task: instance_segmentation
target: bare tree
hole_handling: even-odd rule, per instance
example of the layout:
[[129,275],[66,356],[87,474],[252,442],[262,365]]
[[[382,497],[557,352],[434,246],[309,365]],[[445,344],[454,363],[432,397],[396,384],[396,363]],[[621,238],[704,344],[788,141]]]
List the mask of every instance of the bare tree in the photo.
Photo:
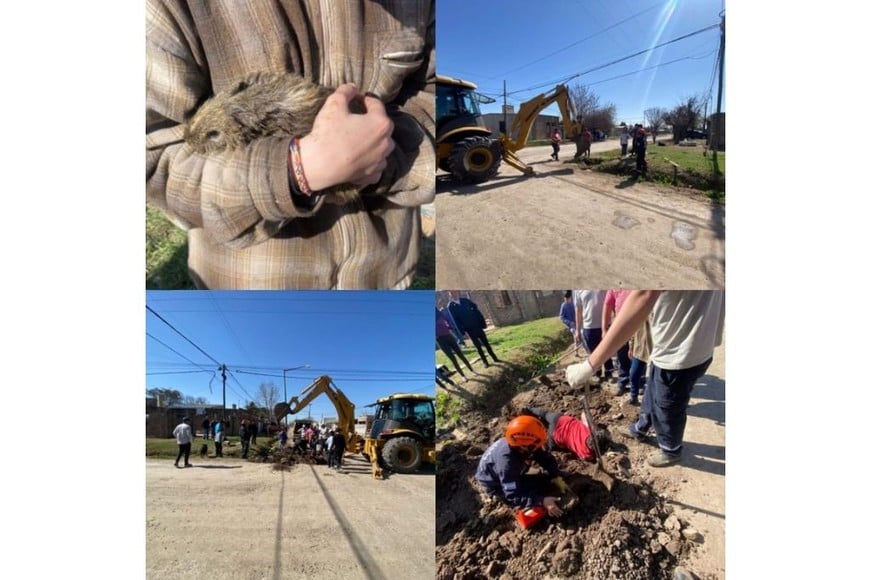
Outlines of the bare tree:
[[266,382],[260,384],[257,395],[257,403],[260,404],[267,409],[271,418],[273,418],[274,406],[278,400],[278,387],[272,382]]
[[667,112],[664,108],[658,107],[655,107],[644,110],[645,123],[652,133],[653,138],[653,142],[655,142],[658,132],[661,130],[665,123],[665,119]]
[[195,397],[186,395],[182,397],[181,402],[186,405],[191,406],[200,406],[208,404],[208,400],[204,397]]
[[673,127],[674,140],[677,142],[683,140],[687,131],[697,126],[699,120],[703,120],[702,108],[705,99],[700,95],[696,95],[689,97],[684,97],[682,101],[673,109],[666,114],[664,118],[665,122]]
[[610,132],[615,125],[616,107],[612,103],[602,104],[599,97],[588,87],[577,83],[569,87],[569,97],[578,116],[582,121],[584,128],[606,132]]

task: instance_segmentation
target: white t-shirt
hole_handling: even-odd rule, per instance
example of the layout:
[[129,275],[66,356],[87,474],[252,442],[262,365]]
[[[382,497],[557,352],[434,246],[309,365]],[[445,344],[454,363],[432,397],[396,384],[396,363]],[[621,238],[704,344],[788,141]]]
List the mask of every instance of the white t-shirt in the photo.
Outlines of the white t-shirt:
[[176,438],[176,440],[179,445],[193,442],[192,428],[187,423],[181,423],[174,429],[173,434]]
[[712,357],[715,347],[721,344],[723,335],[725,306],[724,291],[666,291],[661,294],[652,311],[651,324],[652,349],[650,359],[657,367],[668,370],[679,370],[694,367]]
[[582,321],[576,321],[579,325],[582,322],[581,329],[591,329],[602,328],[602,314],[604,302],[606,294],[606,290],[573,290],[572,295],[574,300],[575,308],[581,305]]

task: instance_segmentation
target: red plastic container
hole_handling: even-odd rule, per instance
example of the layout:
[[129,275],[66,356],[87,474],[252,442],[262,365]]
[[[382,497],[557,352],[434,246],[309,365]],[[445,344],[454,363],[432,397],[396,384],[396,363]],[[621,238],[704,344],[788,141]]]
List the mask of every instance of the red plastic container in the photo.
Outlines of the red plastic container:
[[528,508],[523,508],[517,511],[516,516],[517,521],[523,529],[528,529],[535,525],[547,515],[546,509],[542,506],[533,506]]

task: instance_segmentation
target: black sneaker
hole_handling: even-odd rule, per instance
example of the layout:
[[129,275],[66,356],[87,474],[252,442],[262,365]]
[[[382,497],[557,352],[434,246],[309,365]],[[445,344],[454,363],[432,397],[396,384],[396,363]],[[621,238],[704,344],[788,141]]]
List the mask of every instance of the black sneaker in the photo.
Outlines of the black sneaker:
[[629,405],[635,406],[639,406],[640,404],[639,400],[635,397],[631,397],[628,402]]

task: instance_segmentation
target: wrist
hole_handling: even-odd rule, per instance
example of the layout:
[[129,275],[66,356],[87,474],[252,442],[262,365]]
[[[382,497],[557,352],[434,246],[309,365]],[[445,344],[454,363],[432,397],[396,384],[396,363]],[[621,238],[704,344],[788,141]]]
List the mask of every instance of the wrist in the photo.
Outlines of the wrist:
[[299,152],[299,163],[303,164],[304,172],[308,185],[313,192],[322,191],[339,183],[330,179],[332,174],[330,168],[327,163],[330,158],[321,141],[315,136],[310,134],[297,139],[297,144]]

